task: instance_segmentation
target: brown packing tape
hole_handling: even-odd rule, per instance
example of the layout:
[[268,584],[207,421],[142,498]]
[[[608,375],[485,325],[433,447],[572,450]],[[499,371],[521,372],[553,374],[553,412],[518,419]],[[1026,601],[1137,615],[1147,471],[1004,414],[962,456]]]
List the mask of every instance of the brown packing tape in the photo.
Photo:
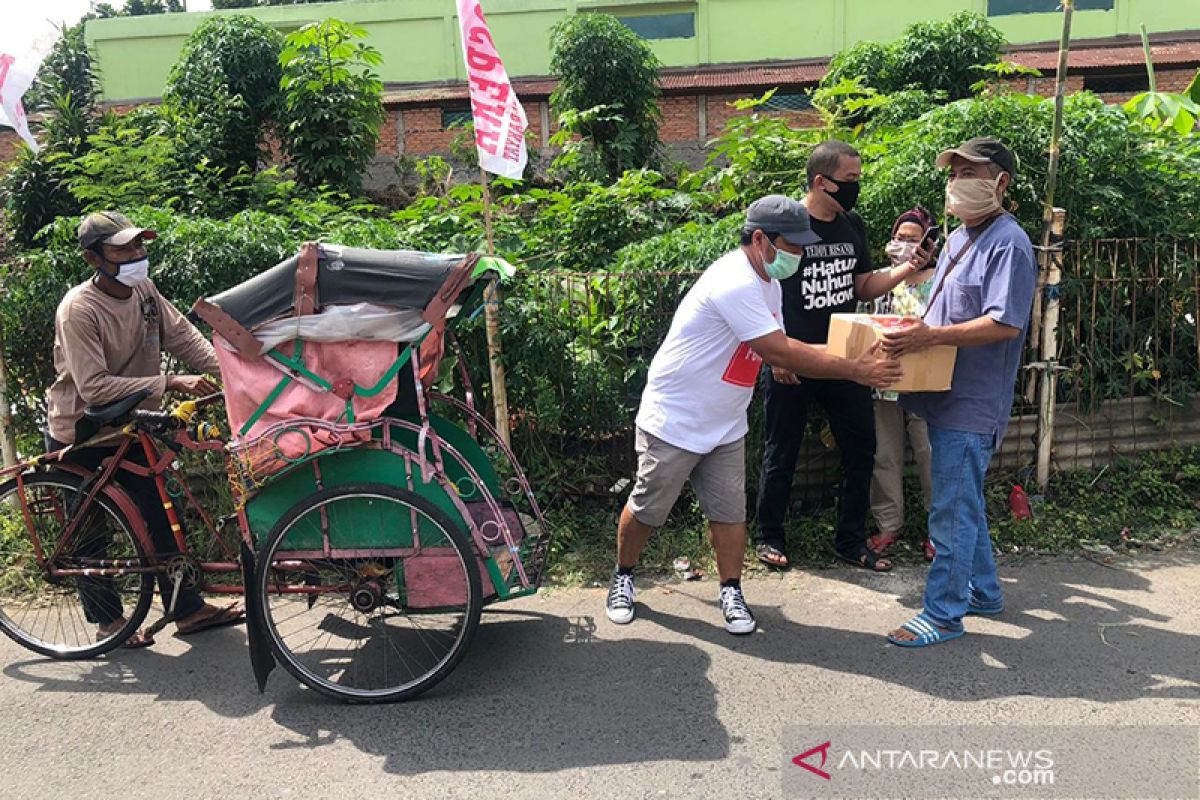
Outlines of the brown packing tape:
[[[900,381],[888,389],[901,392],[945,391],[950,389],[956,357],[956,347],[938,346],[916,353],[908,354],[900,357],[903,375]],[[879,327],[869,314],[834,314],[831,318],[828,340],[828,350],[831,354],[849,358],[857,358],[883,337],[884,330]]]

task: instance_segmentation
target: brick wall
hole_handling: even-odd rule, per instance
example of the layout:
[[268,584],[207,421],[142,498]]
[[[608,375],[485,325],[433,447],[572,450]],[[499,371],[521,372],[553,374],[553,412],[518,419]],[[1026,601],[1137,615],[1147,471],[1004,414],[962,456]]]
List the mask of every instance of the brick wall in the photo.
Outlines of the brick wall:
[[[728,120],[740,113],[730,105],[733,101],[752,96],[756,93],[747,92],[739,94],[712,95],[703,98],[697,94],[664,96],[660,102],[662,113],[659,130],[660,138],[665,144],[690,146],[701,144],[721,132]],[[442,128],[442,105],[430,105],[389,108],[387,121],[381,133],[379,149],[380,155],[394,156],[401,153],[417,157],[447,152],[459,131],[448,131]],[[525,101],[524,105],[534,146],[539,148],[558,128],[556,117],[546,101]],[[771,112],[785,119],[794,127],[811,127],[821,123],[817,112],[811,110]],[[550,129],[543,135],[543,111]]]
[[0,165],[4,165],[15,159],[18,151],[19,146],[22,141],[13,129],[3,127],[0,131]]
[[[710,139],[721,134],[729,120],[739,116],[743,116],[747,113],[739,110],[733,105],[736,101],[760,96],[762,92],[747,92],[738,94],[709,95],[706,99],[707,133],[706,138]],[[813,109],[799,111],[776,111],[759,113],[782,118],[793,128],[818,127],[821,123],[820,113]]]
[[694,95],[689,96],[669,96],[661,98],[659,105],[662,115],[659,126],[659,137],[665,144],[696,141],[701,138],[699,122],[699,98]]
[[[1068,94],[1088,88],[1092,90],[1107,103],[1114,104],[1123,103],[1135,95],[1149,90],[1148,78],[1143,67],[1131,67],[1130,72],[1112,76],[1091,73],[1087,76],[1069,75],[1066,82],[1066,90]],[[1183,93],[1197,73],[1194,69],[1155,69],[1157,89],[1162,92]],[[1052,97],[1055,91],[1055,81],[1053,76],[1029,79],[1020,79],[1010,82],[1016,91],[1027,91],[1045,97]],[[1115,77],[1128,85],[1121,90],[1104,91],[1095,87],[1102,86],[1104,81]]]
[[402,108],[404,154],[418,156],[447,152],[455,137],[462,132],[448,131],[442,127],[442,110],[440,106],[415,106]]
[[1156,70],[1156,81],[1158,90],[1164,92],[1183,93],[1197,74],[1195,70]]

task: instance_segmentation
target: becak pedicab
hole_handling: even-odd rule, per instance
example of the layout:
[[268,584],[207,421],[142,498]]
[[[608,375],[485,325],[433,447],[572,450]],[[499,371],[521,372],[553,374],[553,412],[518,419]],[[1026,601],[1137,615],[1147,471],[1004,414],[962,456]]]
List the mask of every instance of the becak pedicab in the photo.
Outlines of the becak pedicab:
[[251,654],[261,689],[275,659],[307,687],[348,701],[383,702],[408,699],[436,684],[458,665],[478,626],[482,606],[537,591],[549,548],[549,530],[525,475],[511,450],[475,406],[471,384],[461,353],[458,358],[460,398],[433,391],[439,365],[456,324],[480,309],[491,280],[510,276],[513,268],[496,258],[363,249],[309,243],[298,254],[235,287],[196,303],[191,314],[213,327],[230,429],[228,471],[240,527]]

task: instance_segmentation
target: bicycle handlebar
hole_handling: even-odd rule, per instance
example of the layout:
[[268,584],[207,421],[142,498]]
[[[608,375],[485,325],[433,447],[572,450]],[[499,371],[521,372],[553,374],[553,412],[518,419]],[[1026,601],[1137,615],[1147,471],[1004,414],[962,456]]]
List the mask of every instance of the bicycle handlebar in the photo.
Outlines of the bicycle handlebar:
[[181,401],[168,411],[135,410],[131,414],[132,421],[146,428],[157,438],[164,433],[192,428],[193,438],[197,441],[215,440],[220,438],[220,431],[214,426],[198,420],[193,426],[193,419],[200,408],[221,401],[224,396],[223,392],[217,392],[197,399]]

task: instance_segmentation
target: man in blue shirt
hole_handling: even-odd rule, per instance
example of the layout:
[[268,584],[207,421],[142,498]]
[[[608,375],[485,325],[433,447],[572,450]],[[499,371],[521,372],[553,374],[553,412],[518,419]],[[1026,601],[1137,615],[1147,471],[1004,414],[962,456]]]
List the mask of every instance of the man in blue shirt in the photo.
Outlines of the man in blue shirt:
[[943,249],[933,281],[933,292],[924,321],[887,336],[883,347],[895,356],[937,345],[951,345],[959,348],[950,390],[942,393],[915,393],[902,396],[902,406],[927,420],[932,451],[932,499],[928,528],[936,554],[928,576],[922,612],[887,636],[895,645],[919,648],[963,635],[962,617],[971,614],[1000,614],[1003,604],[986,517],[982,484],[991,456],[1003,437],[1011,413],[1013,394],[1036,284],[1036,269],[1031,241],[1012,216],[1002,210],[1002,200],[1018,165],[1011,151],[995,138],[979,137],[938,155],[937,166],[950,168],[946,189],[947,210],[962,221]]

